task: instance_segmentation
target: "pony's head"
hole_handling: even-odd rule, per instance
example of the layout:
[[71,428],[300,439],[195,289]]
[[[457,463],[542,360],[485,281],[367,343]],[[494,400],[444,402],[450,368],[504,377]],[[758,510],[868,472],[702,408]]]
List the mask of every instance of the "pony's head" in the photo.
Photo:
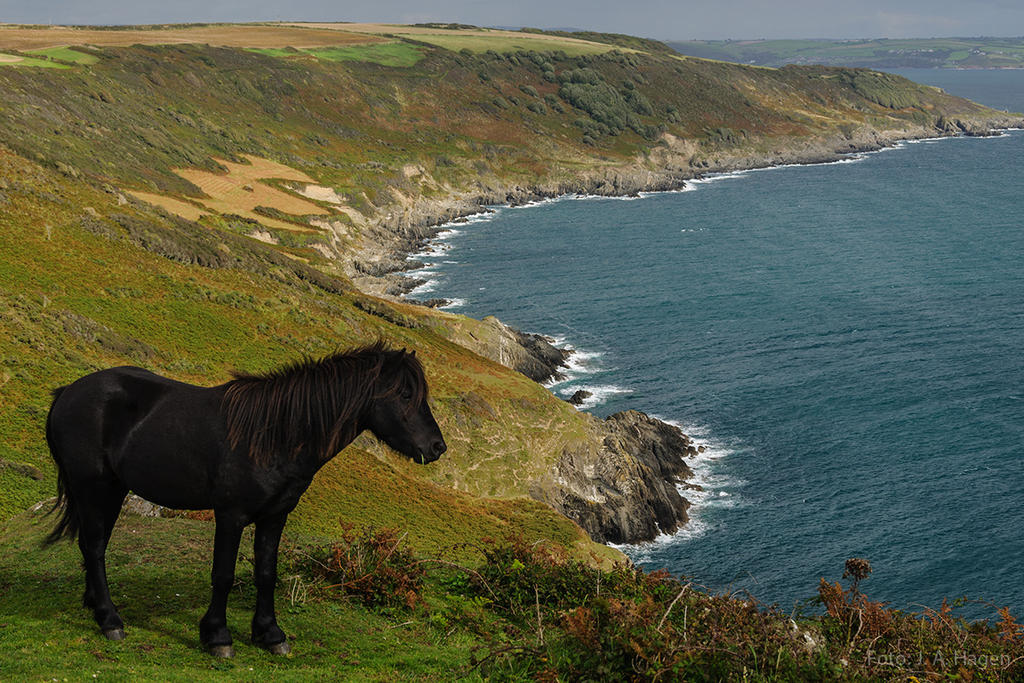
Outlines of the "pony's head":
[[393,449],[419,463],[424,464],[437,460],[447,449],[444,439],[428,404],[428,388],[422,367],[414,352],[403,351],[384,351],[384,361],[381,366],[367,410],[364,426]]
[[227,384],[223,406],[230,446],[246,451],[257,463],[268,463],[277,458],[295,457],[305,451],[325,462],[352,441],[361,430],[368,429],[392,448],[422,464],[436,460],[447,448],[427,402],[427,386],[422,367],[414,353],[388,349],[382,341],[367,347],[334,354],[318,360],[307,358],[287,366],[258,375],[236,373],[235,379]]

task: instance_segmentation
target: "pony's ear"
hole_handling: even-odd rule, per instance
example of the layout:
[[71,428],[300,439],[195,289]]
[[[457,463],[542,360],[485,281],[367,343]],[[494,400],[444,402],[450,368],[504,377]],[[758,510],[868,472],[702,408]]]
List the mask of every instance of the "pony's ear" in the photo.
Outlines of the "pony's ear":
[[409,352],[408,352],[411,357],[415,357],[417,351],[413,350]]

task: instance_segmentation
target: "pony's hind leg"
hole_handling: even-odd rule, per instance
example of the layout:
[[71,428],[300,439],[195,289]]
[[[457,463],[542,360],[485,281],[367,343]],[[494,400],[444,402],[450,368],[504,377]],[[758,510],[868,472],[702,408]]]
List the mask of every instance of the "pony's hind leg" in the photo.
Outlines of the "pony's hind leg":
[[109,538],[127,492],[119,486],[112,485],[96,486],[81,495],[78,509],[80,525],[78,543],[82,555],[86,578],[83,605],[93,610],[94,617],[104,635],[110,640],[120,640],[124,638],[124,624],[112,601],[106,576],[105,553]]

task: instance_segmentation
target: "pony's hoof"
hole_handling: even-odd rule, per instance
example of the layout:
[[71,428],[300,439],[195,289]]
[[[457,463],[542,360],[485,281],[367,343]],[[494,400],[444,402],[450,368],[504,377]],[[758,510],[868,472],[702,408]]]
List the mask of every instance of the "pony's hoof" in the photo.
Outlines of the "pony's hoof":
[[266,646],[266,650],[270,653],[276,655],[288,655],[291,651],[291,646],[286,640],[281,642]]
[[229,659],[234,657],[235,653],[232,645],[217,645],[209,647],[209,651],[212,656],[219,658]]
[[119,641],[125,639],[125,633],[123,628],[114,628],[114,629],[103,630],[103,634],[108,640],[115,641]]

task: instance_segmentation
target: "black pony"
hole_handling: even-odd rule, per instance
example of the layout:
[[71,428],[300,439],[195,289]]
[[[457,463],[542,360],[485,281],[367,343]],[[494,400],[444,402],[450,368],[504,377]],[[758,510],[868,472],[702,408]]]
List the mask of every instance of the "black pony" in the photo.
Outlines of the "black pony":
[[251,628],[253,643],[281,655],[291,649],[275,618],[274,595],[279,540],[287,517],[320,468],[364,430],[369,430],[391,447],[421,464],[435,461],[447,448],[427,402],[427,386],[421,365],[412,352],[387,349],[380,343],[363,349],[300,362],[262,375],[236,374],[234,380],[211,389],[174,381],[131,366],[95,372],[55,391],[46,427],[47,440],[58,469],[58,506],[63,503],[63,513],[47,542],[77,535],[84,562],[86,585],[83,599],[107,639],[123,639],[123,623],[110,597],[105,568],[105,548],[127,492],[131,491],[159,505],[181,509],[214,509],[216,522],[211,604],[200,622],[200,642],[217,656],[233,656],[225,611],[243,527],[255,522],[254,556],[257,602]]

